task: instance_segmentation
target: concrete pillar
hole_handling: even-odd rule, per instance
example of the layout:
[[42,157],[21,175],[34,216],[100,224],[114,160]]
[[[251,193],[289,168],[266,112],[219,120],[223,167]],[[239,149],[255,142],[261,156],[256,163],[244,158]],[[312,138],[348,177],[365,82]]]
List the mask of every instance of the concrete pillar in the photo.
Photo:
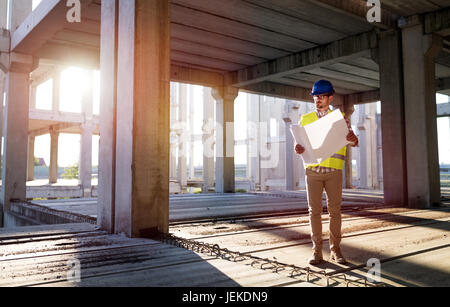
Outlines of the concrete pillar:
[[285,123],[285,140],[286,138],[285,147],[285,169],[286,191],[292,191],[297,190],[299,183],[299,173],[297,161],[295,156],[297,155],[294,150],[295,145],[295,141],[293,136],[290,130],[292,124],[298,116],[298,106],[292,102],[286,99],[285,108],[285,112],[283,116],[283,119]]
[[[352,149],[353,148],[351,145],[347,145],[347,149],[345,161],[345,165],[344,176],[345,180],[343,181],[344,185],[344,188],[350,189],[353,188],[353,180]],[[344,104],[343,109],[346,118],[351,122],[351,119],[355,109],[353,104],[346,101]]]
[[404,113],[404,99],[403,82],[402,59],[401,36],[399,32],[395,31],[388,31],[380,34],[379,48],[380,84],[381,112],[383,159],[384,199],[385,204],[392,205],[407,205],[407,190],[406,159]]
[[83,193],[83,197],[92,197],[92,183],[91,185],[92,177],[92,141],[93,133],[95,126],[91,122],[87,122],[80,127],[82,128],[80,152],[79,171],[79,183],[81,187]]
[[187,84],[180,84],[179,87],[178,101],[179,105],[179,117],[178,144],[179,148],[178,163],[178,179],[182,190],[184,191],[187,187],[187,141],[188,137],[187,130]]
[[[60,88],[61,74],[61,70],[58,68],[56,68],[53,75],[53,88],[52,93],[53,91],[52,102],[52,110],[58,112],[60,107]],[[92,85],[92,82],[87,82],[87,84]]]
[[365,105],[363,104],[359,106],[358,135],[359,133],[359,161],[358,166],[359,164],[358,171],[360,182],[359,187],[364,188],[368,188],[368,155],[371,155],[368,151],[368,144],[367,140],[368,138],[366,118],[366,112]]
[[[10,210],[10,204],[11,200],[26,200],[26,194],[27,161],[29,106],[30,73],[34,67],[34,62],[32,56],[10,53],[10,61],[9,70],[6,76],[6,100],[4,114],[4,150],[2,176],[2,189],[0,199],[3,211],[6,212]],[[2,217],[0,219],[0,228],[3,224]]]
[[260,178],[260,151],[259,153],[260,145],[260,102],[262,98],[261,96],[253,94],[248,94],[247,109],[247,114],[249,122],[248,137],[248,154],[249,158],[248,167],[249,177],[255,190],[259,187],[261,183]]
[[188,104],[189,102],[189,149],[188,147],[189,153],[189,178],[191,179],[195,178],[194,156],[194,148],[195,140],[194,127],[195,99],[194,90],[193,85],[188,85],[189,97]]
[[95,126],[93,123],[93,89],[94,71],[90,70],[85,70],[85,75],[87,87],[82,96],[82,112],[85,122],[81,125],[82,130],[80,148],[79,173],[79,183],[81,186],[83,193],[83,197],[92,197],[92,183],[91,185],[92,177],[92,139]]
[[239,91],[237,88],[231,87],[223,87],[219,88],[214,88],[211,93],[216,101],[216,120],[217,124],[216,137],[216,193],[235,193],[235,176],[234,153],[234,101],[238,95]]
[[442,48],[442,37],[431,35],[423,35],[423,24],[418,24],[406,27],[402,31],[405,105],[406,156],[408,191],[408,203],[410,208],[426,208],[440,204],[440,181],[438,148],[437,125],[435,66],[435,59]]
[[27,170],[27,181],[33,181],[34,179],[34,150],[35,140],[35,136],[28,136],[28,151]]
[[117,89],[117,122],[115,224],[115,232],[134,237],[149,237],[159,232],[168,233],[169,227],[169,149],[170,121],[170,34],[169,1],[149,0],[119,0],[118,54]]
[[[177,92],[178,88],[178,83],[170,83],[170,104],[171,108],[170,113],[170,124],[171,128],[176,126],[177,121],[178,105]],[[176,161],[177,142],[176,131],[171,130],[170,145],[170,174],[169,176],[171,180],[176,178]]]
[[209,189],[214,186],[214,142],[215,144],[214,135],[214,100],[212,99],[211,90],[210,88],[204,87],[203,90],[203,112],[204,116],[203,131],[203,141],[202,139],[203,147],[203,185],[202,192],[207,193]]
[[50,131],[50,155],[49,176],[49,183],[52,184],[57,183],[58,177],[58,160],[59,132],[52,129]]
[[[4,102],[4,97],[6,81],[6,76],[4,72],[0,70],[0,159],[3,159],[2,152],[2,148],[3,144],[2,143],[4,120],[4,107],[3,107],[5,100]],[[1,175],[2,165],[0,165],[0,173]]]
[[[299,176],[299,188],[302,189],[306,189],[306,180],[305,175],[306,177],[306,171],[304,165],[303,160],[301,156],[296,154],[296,158],[298,162]],[[301,102],[299,106],[299,115],[297,118],[296,123],[300,125],[300,121],[301,115],[309,113],[309,106],[310,104],[305,102]]]
[[99,164],[97,220],[97,224],[103,229],[111,233],[115,233],[115,207],[116,169],[116,135],[115,131],[116,127],[117,93],[117,53],[118,43],[117,39],[118,19],[118,0],[103,0],[101,3],[101,37],[100,60],[100,76],[101,80],[100,97],[100,107],[99,128],[100,132],[99,149]]

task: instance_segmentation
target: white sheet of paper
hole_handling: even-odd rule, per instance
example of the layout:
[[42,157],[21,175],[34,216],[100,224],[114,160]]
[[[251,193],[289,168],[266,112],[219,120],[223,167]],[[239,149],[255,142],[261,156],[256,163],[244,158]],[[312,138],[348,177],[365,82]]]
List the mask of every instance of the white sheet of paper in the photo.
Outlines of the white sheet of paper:
[[305,164],[319,164],[333,155],[349,143],[346,138],[349,131],[345,119],[344,119],[340,110],[335,110],[326,116],[310,124],[303,127],[299,125],[291,125],[291,131],[296,141],[296,143],[301,145],[305,148],[305,152],[302,156]]

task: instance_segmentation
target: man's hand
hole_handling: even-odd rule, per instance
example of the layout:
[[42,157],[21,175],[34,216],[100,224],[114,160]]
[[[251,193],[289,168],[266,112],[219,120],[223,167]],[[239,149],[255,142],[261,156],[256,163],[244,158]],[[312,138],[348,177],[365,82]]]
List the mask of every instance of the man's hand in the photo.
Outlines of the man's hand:
[[352,146],[355,147],[357,146],[359,141],[357,137],[354,133],[353,131],[350,131],[348,135],[347,136],[347,140],[352,143]]
[[295,152],[300,155],[304,153],[305,152],[305,148],[302,146],[298,144],[295,146]]

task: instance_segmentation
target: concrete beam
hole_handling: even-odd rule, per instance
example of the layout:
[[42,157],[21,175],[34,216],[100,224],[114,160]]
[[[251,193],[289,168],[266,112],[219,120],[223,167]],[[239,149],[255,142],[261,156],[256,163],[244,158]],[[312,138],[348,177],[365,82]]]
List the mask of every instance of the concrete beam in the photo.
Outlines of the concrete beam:
[[[370,8],[367,4],[369,2],[362,0],[346,0],[342,1],[330,0],[305,0],[309,2],[312,2],[336,13],[344,14],[350,18],[352,18],[369,23],[367,19],[367,14]],[[381,8],[381,22],[372,23],[373,25],[381,29],[385,29],[394,28],[396,25],[395,21],[396,21],[397,16],[389,11],[385,9]]]
[[368,32],[357,35],[337,41],[327,45],[317,47],[263,63],[231,73],[228,75],[225,84],[240,88],[252,84],[268,81],[272,78],[279,78],[285,76],[310,70],[321,66],[328,65],[358,57],[371,55],[371,50],[378,47],[377,36],[375,32]]
[[60,132],[63,130],[70,128],[77,127],[81,127],[81,123],[77,124],[71,123],[58,123],[60,124],[50,125],[47,127],[39,129],[29,131],[28,135],[31,137],[35,137],[47,134],[49,134],[51,130],[58,132]]
[[[64,28],[64,26],[68,24],[66,17],[68,9],[66,5],[66,1],[56,0],[50,0],[42,1],[31,13],[31,1],[25,0],[29,5],[29,11],[26,18],[21,20],[17,29],[18,30],[12,29],[11,46],[11,50],[14,51],[34,55],[38,49],[39,49],[59,31]],[[81,12],[82,11],[94,0],[81,0]],[[14,0],[13,3],[19,0]]]
[[438,32],[444,36],[450,35],[450,7],[438,11],[425,14],[423,18],[424,22],[424,30],[425,34],[429,34],[433,33]]
[[171,81],[199,85],[209,87],[214,87],[223,86],[224,82],[224,77],[222,74],[208,71],[191,68],[175,65],[171,65]]

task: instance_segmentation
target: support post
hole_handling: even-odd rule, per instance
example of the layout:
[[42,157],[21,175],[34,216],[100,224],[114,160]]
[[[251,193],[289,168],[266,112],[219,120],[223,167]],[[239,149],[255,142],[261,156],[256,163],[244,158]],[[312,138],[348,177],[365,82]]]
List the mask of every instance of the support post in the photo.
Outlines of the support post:
[[401,32],[392,30],[380,34],[379,50],[380,82],[381,116],[383,158],[384,202],[388,205],[407,205],[407,199],[406,149],[405,138],[404,101],[401,36]]
[[110,233],[115,233],[115,206],[116,150],[116,108],[117,98],[116,94],[117,80],[117,46],[118,24],[118,0],[102,0],[101,5],[101,33],[100,68],[101,79],[100,98],[100,120],[99,124],[100,136],[99,146],[98,189],[97,224]]
[[234,101],[238,95],[239,89],[232,87],[219,87],[212,90],[212,94],[216,102],[216,120],[217,124],[216,137],[216,193],[235,193],[235,176],[234,153]]
[[115,232],[125,234],[131,237],[150,237],[158,232],[169,233],[169,175],[170,99],[170,20],[169,15],[170,1],[150,0],[119,0],[119,7],[117,91],[117,119],[115,225]]
[[204,116],[203,133],[203,183],[202,192],[207,194],[209,190],[214,184],[214,101],[211,94],[211,89],[204,87],[203,90],[203,112]]
[[35,140],[35,136],[28,136],[28,151],[27,170],[27,181],[33,181],[34,179],[34,154]]
[[54,130],[53,131],[53,127],[51,127],[50,132],[50,140],[51,138],[50,144],[51,148],[50,149],[50,155],[49,176],[49,183],[52,184],[57,183],[58,177],[58,156],[59,136],[59,132]]
[[[1,207],[4,212],[9,212],[11,200],[17,200],[26,201],[27,162],[29,108],[30,73],[34,67],[34,60],[31,56],[21,54],[11,53],[8,71],[6,75],[6,100],[4,113],[4,148],[2,176],[2,188],[0,198]],[[3,227],[3,215],[0,211],[0,227]]]
[[408,203],[410,208],[427,208],[440,204],[440,181],[438,147],[437,126],[435,66],[435,59],[442,49],[442,37],[435,35],[423,35],[423,24],[418,24],[406,27],[402,30],[403,46],[403,58],[405,101],[406,156],[408,191]]

